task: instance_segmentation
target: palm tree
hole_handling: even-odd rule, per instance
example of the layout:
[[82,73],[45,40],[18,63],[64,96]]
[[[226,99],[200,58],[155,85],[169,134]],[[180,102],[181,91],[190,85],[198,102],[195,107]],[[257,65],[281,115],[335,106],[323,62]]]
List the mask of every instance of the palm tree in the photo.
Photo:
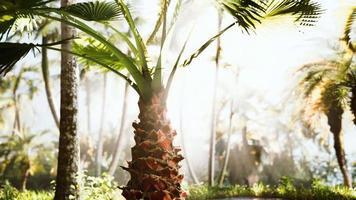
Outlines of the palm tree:
[[39,133],[34,134],[24,131],[18,134],[3,136],[1,138],[3,142],[0,145],[0,161],[1,159],[0,173],[3,179],[12,179],[15,177],[19,179],[19,181],[17,185],[19,189],[25,190],[27,182],[31,172],[33,171],[36,166],[33,165],[39,154],[38,153],[48,148],[40,142],[41,138],[46,132]]
[[[327,117],[329,126],[334,139],[334,147],[338,163],[343,176],[345,186],[352,187],[352,182],[350,174],[348,170],[345,155],[342,127],[342,116],[346,109],[350,109],[354,115],[354,122],[356,126],[355,100],[356,76],[356,66],[353,62],[353,58],[356,52],[349,35],[353,22],[356,18],[356,8],[354,8],[348,18],[342,40],[346,47],[339,60],[329,60],[316,63],[308,64],[302,67],[302,70],[307,72],[301,82],[302,90],[307,101],[312,107],[311,109],[324,113]],[[303,109],[310,109],[308,107]]]
[[[79,75],[75,57],[64,51],[70,51],[72,48],[72,41],[67,40],[61,43],[61,61],[60,92],[61,96],[60,105],[60,124],[59,128],[60,132],[59,139],[58,164],[56,182],[55,200],[64,200],[71,196],[78,198],[77,175],[79,167],[79,140],[77,131],[78,124],[77,120],[78,106],[77,99]],[[76,29],[64,22],[61,22],[61,39],[63,40],[76,36]],[[61,7],[70,7],[76,0],[61,0]]]
[[[178,163],[184,158],[179,153],[180,149],[173,146],[173,139],[176,133],[172,128],[166,114],[167,110],[166,101],[175,73],[180,63],[181,57],[187,43],[183,45],[166,83],[162,80],[162,56],[160,55],[156,64],[152,68],[147,60],[147,48],[138,30],[131,14],[124,0],[117,0],[113,2],[91,2],[79,3],[59,8],[50,7],[46,6],[47,1],[37,0],[29,2],[22,0],[25,11],[11,6],[2,8],[10,19],[2,23],[2,30],[7,30],[13,23],[16,17],[30,14],[53,20],[60,21],[76,28],[90,37],[89,43],[75,45],[73,50],[54,48],[55,43],[45,45],[35,44],[0,43],[1,56],[0,73],[9,72],[16,62],[36,46],[44,46],[49,49],[67,52],[90,61],[94,64],[105,68],[126,80],[139,96],[138,104],[140,112],[138,117],[140,121],[133,123],[136,145],[131,149],[132,161],[128,162],[128,167],[123,167],[131,174],[131,179],[123,190],[123,194],[126,199],[180,199],[186,196],[180,185],[183,177],[178,171],[179,167]],[[249,0],[221,0],[217,2],[234,17],[234,22],[228,26],[208,41],[191,56],[183,62],[183,66],[187,66],[221,35],[235,25],[239,25],[247,32],[252,29],[265,18],[288,14],[295,16],[297,20],[302,20],[302,24],[311,24],[320,13],[319,4],[306,0],[295,1],[289,0],[264,2]],[[111,35],[103,34],[90,26],[87,21],[96,21],[102,24],[115,35],[121,38],[126,47],[132,54],[128,55],[109,39]],[[161,7],[162,22],[158,22],[161,26],[161,50],[163,48],[169,28],[167,28],[167,11],[171,1],[164,0]],[[118,16],[123,16],[132,33],[134,42],[126,35],[107,22],[118,18]],[[131,78],[121,73],[123,69],[127,70]],[[6,0],[9,4],[13,1]]]

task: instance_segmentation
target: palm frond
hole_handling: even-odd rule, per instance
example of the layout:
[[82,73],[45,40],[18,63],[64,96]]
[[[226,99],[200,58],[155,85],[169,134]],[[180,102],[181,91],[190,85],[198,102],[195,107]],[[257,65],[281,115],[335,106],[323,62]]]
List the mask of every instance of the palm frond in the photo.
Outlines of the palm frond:
[[23,18],[27,18],[31,20],[34,20],[34,9],[44,7],[49,3],[54,1],[56,0],[30,0],[32,1],[26,0],[0,0],[0,39],[2,39],[4,35],[8,34],[11,29],[15,25],[16,25],[17,20]]
[[148,44],[152,42],[156,36],[163,22],[164,17],[167,12],[169,4],[170,4],[170,0],[160,0],[160,10],[158,16],[158,18],[155,24],[155,26],[146,43]]
[[228,30],[236,24],[237,23],[233,23],[231,24],[222,30],[217,34],[211,38],[206,42],[188,58],[183,62],[183,67],[187,66],[196,58],[212,43],[219,37]]
[[122,11],[117,5],[115,2],[96,1],[94,2],[87,2],[72,4],[66,7],[60,9],[76,17],[89,21],[108,21],[115,20],[122,16],[123,12]]
[[147,81],[151,81],[152,80],[150,72],[148,67],[147,60],[147,49],[145,44],[137,28],[130,11],[128,7],[124,2],[123,0],[116,0],[117,5],[119,6],[123,13],[126,20],[135,39],[137,49],[139,54],[139,60],[142,73],[144,77]]
[[325,85],[324,89],[321,95],[322,96],[321,99],[326,108],[329,108],[336,105],[340,106],[341,108],[345,108],[348,104],[349,98],[350,88],[349,88],[345,86],[340,82],[330,81],[329,83]]
[[351,38],[351,31],[354,24],[356,20],[356,7],[354,7],[351,12],[347,19],[346,24],[344,30],[343,38],[342,38],[345,42],[349,48],[351,50],[352,50],[355,54],[356,50],[352,43]]
[[[79,54],[84,55],[102,63],[111,67],[116,70],[120,70],[124,68],[125,67],[111,51],[104,45],[90,38],[86,38],[81,44],[77,40],[73,45],[73,47],[72,51]],[[97,65],[97,63],[94,63],[86,59],[80,58],[79,57],[79,61],[85,64],[89,63],[91,65]]]
[[299,21],[301,25],[310,26],[314,25],[317,20],[322,12],[321,6],[319,3],[311,1],[312,0],[272,0],[267,4],[266,11],[266,15],[263,17],[265,18],[283,15],[291,15],[296,17],[294,21]]
[[0,43],[0,75],[4,75],[11,70],[18,61],[29,53],[29,51],[35,47],[35,45],[34,44],[12,43]]
[[237,22],[237,24],[241,27],[248,33],[250,29],[254,28],[256,27],[256,23],[261,23],[261,20],[266,10],[264,1],[246,0],[221,0],[219,2],[226,11],[234,17]]

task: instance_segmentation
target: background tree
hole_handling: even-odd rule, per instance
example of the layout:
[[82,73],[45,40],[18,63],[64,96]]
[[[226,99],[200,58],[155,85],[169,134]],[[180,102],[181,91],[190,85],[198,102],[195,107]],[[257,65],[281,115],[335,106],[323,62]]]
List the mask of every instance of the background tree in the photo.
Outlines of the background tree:
[[345,44],[346,48],[342,50],[341,57],[337,60],[328,60],[303,66],[301,70],[305,72],[306,74],[301,82],[302,89],[306,99],[306,102],[311,105],[303,109],[309,109],[316,110],[325,114],[327,117],[330,130],[333,135],[334,143],[334,147],[338,163],[343,176],[345,186],[352,187],[352,182],[350,174],[347,167],[342,130],[342,117],[345,110],[350,109],[356,118],[354,109],[355,101],[355,95],[354,91],[356,86],[356,66],[353,62],[353,59],[356,52],[350,38],[351,29],[353,22],[356,18],[356,9],[353,9],[348,17],[344,31],[344,35],[341,41]]

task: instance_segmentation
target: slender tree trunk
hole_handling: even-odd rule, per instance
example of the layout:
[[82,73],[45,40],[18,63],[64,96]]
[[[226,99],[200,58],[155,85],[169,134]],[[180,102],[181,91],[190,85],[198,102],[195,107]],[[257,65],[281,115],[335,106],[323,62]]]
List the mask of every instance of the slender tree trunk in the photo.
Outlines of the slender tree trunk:
[[354,117],[353,121],[356,126],[356,84],[352,87],[351,96],[352,94],[351,98],[350,103],[351,110],[354,116]]
[[[47,95],[47,100],[52,116],[57,127],[59,128],[59,119],[56,111],[54,102],[50,86],[49,74],[48,63],[48,57],[47,50],[46,48],[42,48],[42,61],[41,65],[43,78],[45,87],[46,97]],[[49,39],[45,36],[43,36],[42,40],[42,44],[47,44],[48,40]]]
[[16,131],[21,132],[21,126],[20,111],[20,107],[19,109],[20,103],[20,96],[17,95],[17,91],[20,85],[21,79],[22,81],[22,76],[24,72],[24,70],[21,70],[16,78],[16,79],[14,83],[14,87],[12,93],[12,97],[14,106],[15,118],[14,116],[13,130],[12,134],[14,134]]
[[108,173],[109,175],[113,176],[115,173],[119,163],[120,153],[120,149],[121,145],[120,145],[125,127],[126,116],[127,108],[128,94],[129,84],[126,80],[125,84],[124,93],[124,97],[121,111],[120,124],[118,134],[115,144],[113,152],[113,159],[110,165]]
[[[215,170],[214,165],[215,167],[215,153],[216,133],[216,104],[217,88],[219,72],[220,61],[221,47],[221,42],[220,38],[221,37],[217,38],[217,47],[216,51],[215,62],[216,66],[215,71],[213,95],[212,110],[210,126],[211,124],[210,132],[211,130],[210,143],[209,154],[208,175],[208,182],[209,186],[214,186]],[[218,18],[218,31],[222,30],[221,29],[222,18],[222,14],[220,10],[219,9]]]
[[85,79],[86,79],[85,82],[86,98],[87,115],[87,134],[90,135],[91,133],[91,111],[90,107],[91,103],[90,99],[91,97],[91,91],[90,82],[88,76],[88,74]]
[[231,136],[233,131],[232,126],[232,119],[234,114],[233,111],[233,101],[231,100],[230,110],[229,125],[228,135],[226,149],[225,148],[225,153],[223,165],[220,175],[219,180],[219,186],[222,186],[224,181],[225,176],[227,171],[227,168],[230,156],[231,140]]
[[104,126],[105,121],[106,103],[106,98],[107,80],[107,75],[105,72],[103,79],[103,96],[102,100],[101,117],[100,127],[97,144],[96,163],[96,176],[100,176],[101,175],[102,167],[101,169],[102,162],[103,144]]
[[183,128],[183,119],[182,108],[181,106],[180,113],[180,128],[179,130],[181,134],[181,139],[183,155],[185,155],[185,159],[189,173],[192,179],[195,184],[199,184],[199,181],[193,168],[193,166],[192,166],[188,156],[188,152],[186,150],[185,144],[185,140]]
[[15,93],[14,99],[13,97],[14,105],[14,109],[15,115],[14,119],[13,128],[12,134],[14,134],[16,131],[21,132],[21,126],[20,113],[19,109],[18,98]]
[[[77,129],[78,124],[77,119],[78,108],[77,95],[79,76],[78,70],[75,59],[72,55],[62,52],[61,57],[61,90],[60,119],[60,133],[59,140],[58,165],[56,183],[55,200],[66,200],[71,198],[79,199],[77,176],[79,168],[79,145]],[[76,32],[74,28],[73,28],[63,23],[61,25],[61,40],[75,36]],[[71,48],[72,42],[68,40],[62,44],[61,48],[65,50],[70,50]],[[71,0],[61,0],[61,7],[66,6],[74,2]]]
[[27,183],[30,173],[30,172],[29,168],[28,168],[23,175],[21,182],[21,189],[22,191],[26,190]]
[[165,94],[164,90],[153,94],[150,100],[145,101],[141,98],[138,103],[140,111],[139,117],[140,123],[133,123],[135,138],[135,146],[131,148],[132,156],[132,161],[128,163],[128,168],[123,168],[130,173],[131,178],[126,187],[123,188],[123,196],[129,200],[145,199],[158,200],[176,200],[185,198],[186,194],[181,188],[181,184],[183,177],[179,172],[179,162],[184,158],[179,153],[180,149],[173,146],[173,139],[176,133],[171,127],[170,122],[166,115],[167,109],[166,110]]
[[335,105],[330,108],[326,114],[327,114],[328,119],[328,123],[330,126],[330,130],[333,134],[334,138],[334,147],[337,159],[344,181],[344,185],[347,187],[352,187],[351,175],[350,174],[347,168],[347,164],[345,154],[342,132],[342,117],[343,111],[341,107],[337,105]]

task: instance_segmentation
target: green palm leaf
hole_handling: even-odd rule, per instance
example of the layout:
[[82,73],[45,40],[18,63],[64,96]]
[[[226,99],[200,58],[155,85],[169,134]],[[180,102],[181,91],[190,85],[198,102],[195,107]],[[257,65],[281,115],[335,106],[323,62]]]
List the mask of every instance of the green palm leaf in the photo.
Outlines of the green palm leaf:
[[34,15],[33,9],[43,8],[44,7],[49,3],[54,1],[56,0],[0,0],[0,39],[2,39],[5,34],[9,33],[10,29],[15,25],[18,19],[25,18],[33,19]]
[[[74,42],[72,51],[75,53],[83,55],[92,58],[92,59],[111,67],[116,70],[120,70],[124,68],[125,67],[115,55],[104,45],[94,40],[94,39],[89,38],[84,41],[86,43],[82,43],[76,42],[75,43]],[[93,65],[97,65],[99,64],[86,60],[88,59],[80,58],[79,61],[86,64]]]
[[122,16],[122,12],[115,2],[107,2],[98,1],[94,2],[88,2],[73,4],[66,7],[62,8],[62,10],[72,15],[88,21],[106,21],[115,20]]
[[164,18],[167,12],[169,4],[170,4],[170,0],[161,0],[160,3],[160,10],[159,12],[157,21],[156,21],[154,29],[150,35],[146,43],[148,44],[152,42],[156,36],[164,20]]
[[354,7],[347,19],[345,27],[344,32],[343,40],[345,41],[351,51],[356,52],[356,50],[352,43],[351,38],[351,31],[355,21],[356,21],[356,7]]
[[301,26],[302,25],[309,26],[314,25],[314,24],[317,20],[322,12],[320,4],[316,2],[312,2],[311,0],[271,0],[266,8],[266,13],[265,18],[270,17],[272,17],[282,15],[291,15],[296,17],[295,21],[300,21]]
[[247,33],[251,28],[255,28],[255,24],[262,22],[260,21],[265,11],[265,6],[263,1],[247,0],[222,0],[220,2],[224,9],[230,14],[234,17],[237,22],[238,25],[241,26]]
[[29,51],[35,47],[35,45],[34,44],[30,44],[10,43],[0,43],[0,75],[4,75],[11,70],[18,61],[29,53]]

